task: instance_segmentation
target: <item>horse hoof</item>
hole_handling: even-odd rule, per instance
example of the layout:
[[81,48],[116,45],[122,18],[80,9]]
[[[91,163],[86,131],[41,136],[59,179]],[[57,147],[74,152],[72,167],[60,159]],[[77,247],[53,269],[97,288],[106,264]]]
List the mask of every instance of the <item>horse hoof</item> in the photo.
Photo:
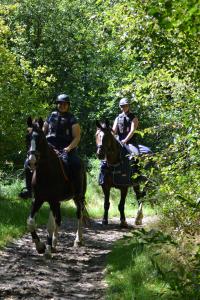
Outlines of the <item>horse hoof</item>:
[[[143,215],[142,211],[138,211],[135,221],[135,225],[142,225]],[[142,208],[142,204],[140,204],[141,206]]]
[[44,257],[47,259],[51,259],[52,257],[52,246],[49,245],[48,244],[44,253]]
[[135,221],[135,225],[142,225],[142,219],[138,219],[138,221],[137,218]]
[[39,244],[41,245],[36,246],[36,249],[39,254],[44,254],[46,249],[46,247],[44,243]]
[[51,251],[52,253],[56,253],[57,252],[56,247],[52,247]]
[[102,221],[102,225],[108,225],[108,220],[103,219]]
[[122,228],[128,228],[128,225],[126,221],[121,221],[120,226]]
[[83,241],[75,241],[74,244],[75,249],[76,248],[80,247],[84,245]]
[[44,257],[47,259],[51,259],[52,257],[52,253],[48,251],[49,252],[45,252],[44,255]]

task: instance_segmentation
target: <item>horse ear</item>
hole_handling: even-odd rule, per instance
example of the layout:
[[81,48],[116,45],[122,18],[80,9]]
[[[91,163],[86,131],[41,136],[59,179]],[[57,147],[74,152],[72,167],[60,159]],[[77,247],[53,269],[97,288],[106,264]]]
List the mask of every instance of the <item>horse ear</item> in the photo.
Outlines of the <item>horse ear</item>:
[[42,130],[44,122],[42,118],[40,117],[38,121],[39,126]]
[[32,127],[32,117],[30,115],[27,119],[27,125],[28,127]]
[[97,128],[102,129],[102,127],[99,121],[97,120],[96,119],[96,124]]

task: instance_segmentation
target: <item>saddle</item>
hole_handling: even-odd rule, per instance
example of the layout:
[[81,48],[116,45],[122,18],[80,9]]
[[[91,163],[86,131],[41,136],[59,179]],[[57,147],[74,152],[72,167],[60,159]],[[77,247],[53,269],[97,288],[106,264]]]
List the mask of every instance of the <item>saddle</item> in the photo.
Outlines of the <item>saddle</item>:
[[101,164],[98,182],[99,182],[99,186],[100,185],[104,184],[107,176],[112,176],[112,180],[114,185],[119,186],[121,185],[130,186],[134,183],[133,182],[132,176],[137,172],[137,166],[135,162],[135,161],[124,158],[120,163],[114,166],[109,166],[106,161],[102,161]]
[[[124,144],[121,151],[121,160],[118,164],[114,166],[109,165],[108,166],[106,161],[102,161],[101,164],[99,178],[98,183],[99,181],[99,185],[101,185],[105,183],[105,179],[107,175],[112,176],[112,180],[114,185],[119,186],[121,185],[126,186],[132,186],[135,179],[135,181],[139,180],[140,176],[138,167],[137,162],[138,164],[138,158],[136,157],[140,157],[145,154],[152,154],[152,152],[150,148],[146,146],[142,145],[139,145],[136,147],[130,144],[126,146]],[[136,175],[136,178],[134,178],[134,175]]]

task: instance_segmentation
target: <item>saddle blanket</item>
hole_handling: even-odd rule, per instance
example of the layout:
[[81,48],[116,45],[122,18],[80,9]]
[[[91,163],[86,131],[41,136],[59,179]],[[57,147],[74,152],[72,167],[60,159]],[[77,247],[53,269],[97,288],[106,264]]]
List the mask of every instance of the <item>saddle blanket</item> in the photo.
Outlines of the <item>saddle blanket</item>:
[[101,164],[99,176],[99,181],[98,179],[99,185],[100,185],[104,184],[107,176],[111,176],[114,185],[124,185],[131,186],[132,184],[132,176],[137,172],[137,168],[136,164],[132,164],[134,163],[128,159],[124,159],[121,163],[116,166],[108,166],[106,162],[107,161],[102,161]]

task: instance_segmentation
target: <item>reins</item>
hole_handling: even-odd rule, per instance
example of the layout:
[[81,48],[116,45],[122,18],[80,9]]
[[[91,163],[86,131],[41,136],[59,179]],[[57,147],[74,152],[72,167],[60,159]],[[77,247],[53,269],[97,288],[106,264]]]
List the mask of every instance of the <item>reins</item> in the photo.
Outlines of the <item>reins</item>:
[[63,164],[60,158],[58,157],[62,171],[64,178],[66,181],[69,181],[69,179],[66,174],[64,169]]

